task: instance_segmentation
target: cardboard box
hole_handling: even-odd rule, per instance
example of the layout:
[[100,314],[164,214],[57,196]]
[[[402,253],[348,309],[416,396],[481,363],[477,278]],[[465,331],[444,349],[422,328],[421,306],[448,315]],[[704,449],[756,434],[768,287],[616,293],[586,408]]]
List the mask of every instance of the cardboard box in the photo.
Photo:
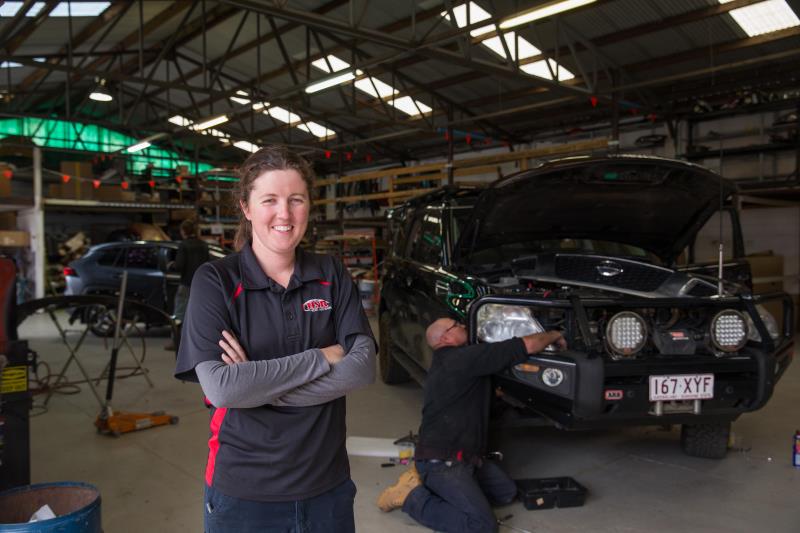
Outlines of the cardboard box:
[[27,247],[30,243],[30,237],[28,232],[22,231],[13,231],[5,230],[0,232],[0,247]]
[[89,179],[94,178],[91,162],[82,162],[62,161],[60,164],[60,170],[62,174],[66,174],[72,177],[80,177]]
[[171,221],[180,221],[194,217],[196,213],[194,209],[169,209],[169,216]]
[[48,188],[48,196],[52,198],[84,200],[90,200],[94,198],[94,190],[91,182],[73,178],[67,183],[51,184]]
[[768,253],[747,256],[746,259],[750,265],[753,282],[753,290],[754,294],[761,294],[769,292],[783,291],[784,261],[783,256],[774,255],[770,252]]
[[771,252],[764,252],[766,253],[746,256],[746,259],[750,265],[753,278],[778,277],[782,277],[784,270],[783,265],[784,261],[783,256],[775,255]]
[[102,186],[98,189],[94,190],[94,199],[99,201],[108,202],[135,202],[136,198],[135,192],[123,190],[118,186]]
[[[745,257],[751,268],[751,272],[753,280],[753,294],[761,294],[779,292],[784,290],[783,278],[784,274],[784,260],[783,256],[775,255],[770,251],[766,252]],[[770,312],[780,326],[783,321],[783,304],[782,300],[776,300],[763,304],[765,309]]]
[[5,212],[0,212],[0,230],[17,230],[17,217],[16,212],[12,211]]

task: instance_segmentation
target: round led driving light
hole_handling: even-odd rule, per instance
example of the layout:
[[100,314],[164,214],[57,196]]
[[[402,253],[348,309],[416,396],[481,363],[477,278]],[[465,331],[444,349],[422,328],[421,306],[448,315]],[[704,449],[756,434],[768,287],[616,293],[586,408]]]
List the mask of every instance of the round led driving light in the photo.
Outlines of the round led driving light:
[[544,384],[550,387],[556,387],[560,385],[564,380],[564,375],[563,371],[557,368],[547,368],[541,373],[542,380]]
[[606,340],[612,354],[616,358],[629,357],[634,355],[640,351],[644,346],[647,338],[647,329],[643,318],[634,312],[624,311],[615,315],[610,319],[606,328]]
[[739,311],[728,309],[720,312],[712,318],[710,329],[711,339],[715,347],[725,352],[734,352],[739,350],[746,344],[748,336],[748,328],[746,319]]

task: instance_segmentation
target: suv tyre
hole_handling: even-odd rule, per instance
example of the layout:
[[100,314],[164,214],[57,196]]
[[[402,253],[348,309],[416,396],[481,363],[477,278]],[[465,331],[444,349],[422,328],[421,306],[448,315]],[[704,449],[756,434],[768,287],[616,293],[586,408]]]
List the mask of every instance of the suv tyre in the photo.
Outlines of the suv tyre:
[[379,356],[380,374],[383,382],[387,384],[397,384],[407,382],[410,378],[409,374],[400,364],[394,356],[395,350],[391,335],[390,320],[390,316],[388,312],[381,313],[379,324]]
[[713,424],[686,424],[682,425],[681,434],[681,445],[683,450],[687,455],[704,458],[717,459],[721,459],[726,456],[731,426],[730,422],[725,423]]

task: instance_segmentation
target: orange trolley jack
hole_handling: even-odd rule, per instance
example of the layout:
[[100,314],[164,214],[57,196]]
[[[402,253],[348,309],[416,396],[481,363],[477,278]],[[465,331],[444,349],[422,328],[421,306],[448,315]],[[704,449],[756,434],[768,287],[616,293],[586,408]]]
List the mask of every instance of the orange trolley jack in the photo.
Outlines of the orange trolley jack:
[[117,359],[121,342],[119,341],[124,301],[127,283],[127,271],[123,271],[120,294],[117,310],[117,316],[108,373],[108,381],[106,395],[106,402],[95,422],[98,433],[109,434],[117,437],[124,433],[136,431],[158,426],[178,423],[178,417],[168,415],[163,412],[144,413],[114,412],[111,406]]
[[120,412],[114,413],[110,407],[106,407],[95,421],[98,433],[109,434],[115,436],[120,436],[121,434],[145,429],[158,426],[178,423],[178,417],[168,415],[161,411],[147,414],[141,413],[136,413]]

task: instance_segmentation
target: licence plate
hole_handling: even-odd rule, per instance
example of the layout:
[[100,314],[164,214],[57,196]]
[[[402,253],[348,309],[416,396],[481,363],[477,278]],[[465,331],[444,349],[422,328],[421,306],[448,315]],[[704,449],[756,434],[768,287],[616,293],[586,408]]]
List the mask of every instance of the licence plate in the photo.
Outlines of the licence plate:
[[713,398],[714,381],[714,374],[691,374],[687,375],[673,375],[649,376],[649,401],[689,400],[700,399],[709,399]]

